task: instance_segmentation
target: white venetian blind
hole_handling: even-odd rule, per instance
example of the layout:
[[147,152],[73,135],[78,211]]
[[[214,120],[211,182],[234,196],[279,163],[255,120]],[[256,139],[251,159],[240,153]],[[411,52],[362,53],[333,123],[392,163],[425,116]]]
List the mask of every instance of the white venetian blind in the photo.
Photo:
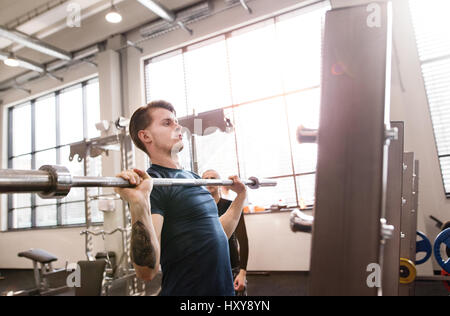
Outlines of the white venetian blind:
[[410,5],[422,69],[434,130],[445,190],[448,197],[450,194],[450,20],[448,17],[450,10],[450,0],[410,0]]

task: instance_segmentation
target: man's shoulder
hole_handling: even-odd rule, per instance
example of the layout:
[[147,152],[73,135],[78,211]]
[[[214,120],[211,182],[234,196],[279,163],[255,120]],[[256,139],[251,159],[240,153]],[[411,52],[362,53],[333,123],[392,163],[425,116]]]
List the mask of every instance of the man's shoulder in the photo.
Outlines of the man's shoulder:
[[163,172],[160,170],[159,170],[153,166],[147,169],[147,173],[153,178],[164,178]]
[[189,178],[194,177],[192,178],[200,179],[201,177],[195,173],[189,170],[179,169],[170,169],[161,167],[157,165],[152,165],[151,167],[147,169],[147,172],[151,177],[156,178]]

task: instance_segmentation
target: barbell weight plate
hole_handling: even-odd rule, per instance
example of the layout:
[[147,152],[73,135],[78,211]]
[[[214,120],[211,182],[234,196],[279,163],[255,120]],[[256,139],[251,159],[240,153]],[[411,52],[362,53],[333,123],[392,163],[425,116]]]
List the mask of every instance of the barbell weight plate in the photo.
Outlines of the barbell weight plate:
[[422,259],[418,260],[417,261],[417,256],[416,258],[415,265],[419,265],[424,263],[431,257],[432,253],[432,245],[430,241],[425,234],[419,231],[417,231],[417,236],[418,236],[423,239],[416,241],[416,255],[419,253],[425,253],[425,255]]
[[413,282],[416,278],[417,273],[415,265],[411,260],[405,258],[401,258],[400,261],[400,283],[403,284],[409,284]]
[[446,247],[450,247],[450,228],[448,228],[444,230],[436,237],[434,245],[434,252],[437,263],[448,273],[450,273],[450,258],[444,259],[441,253],[441,246],[443,243]]
[[[446,230],[444,229],[450,228],[450,221],[449,221],[445,223],[442,227],[441,231]],[[449,258],[450,258],[450,248],[448,245],[446,248],[446,253]]]

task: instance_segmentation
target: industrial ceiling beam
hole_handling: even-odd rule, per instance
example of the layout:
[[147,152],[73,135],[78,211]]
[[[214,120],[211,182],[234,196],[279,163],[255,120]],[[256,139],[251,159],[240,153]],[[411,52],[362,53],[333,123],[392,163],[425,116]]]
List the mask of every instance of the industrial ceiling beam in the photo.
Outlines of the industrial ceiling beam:
[[[23,74],[20,74],[12,78],[6,80],[0,83],[0,92],[4,92],[10,89],[17,88],[17,85],[23,85],[40,78],[45,75],[49,76],[53,76],[54,79],[58,80],[63,79],[58,77],[54,76],[54,73],[68,66],[83,62],[91,64],[97,66],[94,62],[91,61],[91,58],[104,49],[104,43],[100,42],[100,43],[95,44],[88,47],[71,53],[74,58],[70,61],[57,60],[47,63],[40,67],[44,69],[44,71],[38,73],[31,71],[29,71]],[[0,60],[5,55],[4,51],[0,56]],[[10,56],[7,53],[6,56]]]
[[13,42],[18,43],[24,46],[42,53],[59,59],[68,61],[72,59],[71,54],[63,50],[53,46],[19,31],[15,30],[10,30],[0,25],[0,36],[9,40]]
[[[43,73],[45,72],[45,67],[41,65],[39,65],[27,59],[15,56],[14,58],[18,61],[19,65],[17,66],[19,67],[27,69],[38,72]],[[5,60],[9,58],[11,54],[0,51],[0,60]]]
[[176,16],[174,12],[168,9],[156,0],[136,0],[140,3],[161,18],[171,23],[179,25],[180,27],[186,31],[191,35],[192,35],[193,31],[187,27],[184,23],[180,21],[176,22]]

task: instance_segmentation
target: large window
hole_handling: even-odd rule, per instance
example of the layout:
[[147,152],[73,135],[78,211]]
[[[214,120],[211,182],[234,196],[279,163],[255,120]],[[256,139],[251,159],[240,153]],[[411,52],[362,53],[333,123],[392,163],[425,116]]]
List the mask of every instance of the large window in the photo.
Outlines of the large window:
[[[94,123],[99,121],[100,112],[98,79],[93,79],[10,108],[9,113],[9,123],[8,168],[27,170],[37,169],[43,165],[52,165],[56,164],[66,166],[74,176],[84,176],[84,164],[76,161],[69,162],[70,144],[82,141],[88,138],[94,138],[100,136]],[[8,197],[8,229],[15,229],[71,225],[85,223],[85,198],[84,189],[72,189],[69,195],[61,200],[50,200],[42,199],[36,194],[13,194]],[[101,161],[97,158],[90,161],[89,175],[97,175],[101,170]],[[103,218],[101,213],[96,208],[95,203],[91,203],[93,215],[93,222],[101,222]]]
[[[298,10],[185,47],[161,56],[149,59],[145,63],[146,93],[147,101],[162,99],[169,101],[176,107],[178,117],[223,108],[235,127],[235,133],[228,134],[220,132],[196,138],[197,159],[200,173],[208,169],[217,169],[223,178],[236,173],[242,178],[253,176],[278,179],[277,188],[263,188],[249,191],[249,202],[255,205],[270,206],[281,199],[291,206],[313,204],[317,148],[315,144],[299,145],[294,134],[299,125],[318,129],[319,119],[322,29],[325,7],[313,10]],[[186,138],[186,149],[181,155],[187,169],[191,168],[192,146]]]
[[448,17],[450,10],[450,1],[446,0],[410,0],[410,4],[420,59],[434,130],[445,190],[447,197],[450,197],[450,38],[449,34],[450,26],[450,20]]

